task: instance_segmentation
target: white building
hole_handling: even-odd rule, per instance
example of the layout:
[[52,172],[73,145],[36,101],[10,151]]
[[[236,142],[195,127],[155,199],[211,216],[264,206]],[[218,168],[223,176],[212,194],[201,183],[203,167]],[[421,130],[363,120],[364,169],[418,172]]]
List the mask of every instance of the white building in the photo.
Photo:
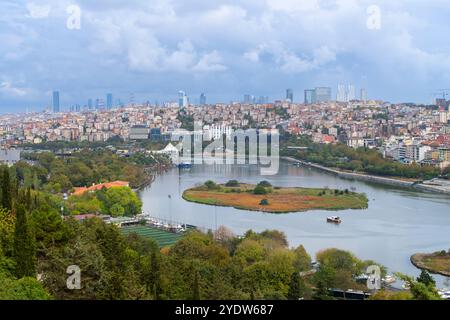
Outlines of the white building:
[[11,149],[0,149],[0,162],[1,164],[5,164],[9,166],[11,166],[15,164],[19,161],[20,161],[21,155],[21,150]]

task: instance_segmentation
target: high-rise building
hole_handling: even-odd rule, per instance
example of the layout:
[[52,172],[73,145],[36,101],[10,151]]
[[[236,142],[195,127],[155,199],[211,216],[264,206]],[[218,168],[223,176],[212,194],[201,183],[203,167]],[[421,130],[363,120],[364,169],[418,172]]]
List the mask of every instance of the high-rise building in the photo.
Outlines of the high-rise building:
[[93,101],[90,97],[88,100],[88,105],[87,105],[89,110],[92,110],[93,106]]
[[361,88],[360,93],[360,99],[362,102],[366,102],[367,100],[367,92],[365,88]]
[[308,89],[304,91],[304,103],[307,104],[312,104],[316,102],[316,93],[314,89]]
[[108,93],[106,98],[107,102],[107,109],[109,110],[113,108],[113,95],[110,93]]
[[252,102],[252,98],[250,94],[245,94],[244,97],[244,101],[242,101],[246,104],[250,104]]
[[318,87],[316,88],[315,89],[315,102],[319,102],[318,103],[322,102],[326,102],[331,101],[331,99],[332,89],[329,87]]
[[60,112],[60,102],[59,91],[53,91],[53,112],[56,113]]
[[356,99],[355,88],[355,86],[351,84],[349,85],[348,86],[347,97],[347,101],[352,101]]
[[104,109],[104,100],[97,98],[95,102],[95,109],[98,110]]
[[179,91],[178,96],[178,103],[180,108],[189,106],[188,105],[188,98],[185,92],[183,91]]
[[292,103],[293,101],[293,90],[291,89],[287,89],[286,92],[286,100]]
[[206,105],[206,96],[203,92],[202,94],[201,92],[199,104],[203,106],[204,105]]
[[338,84],[337,99],[335,99],[339,102],[346,102],[348,101],[347,98],[346,88],[345,85],[341,84]]

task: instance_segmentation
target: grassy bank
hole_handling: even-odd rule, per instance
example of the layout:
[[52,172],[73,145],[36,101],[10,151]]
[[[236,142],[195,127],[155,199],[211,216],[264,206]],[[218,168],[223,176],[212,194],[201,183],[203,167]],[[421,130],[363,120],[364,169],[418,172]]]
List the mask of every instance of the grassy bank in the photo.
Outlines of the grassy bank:
[[411,262],[418,268],[426,270],[432,273],[439,274],[450,277],[450,249],[449,252],[441,251],[430,254],[425,254],[421,253],[415,254],[411,257]]
[[233,207],[237,209],[278,213],[301,212],[312,210],[334,210],[357,209],[366,209],[368,206],[368,200],[366,195],[344,190],[309,188],[283,188],[268,186],[264,187],[264,192],[256,185],[239,183],[238,185],[230,186],[219,184],[209,187],[205,185],[185,190],[183,194],[183,198],[188,201],[202,204],[211,205]]

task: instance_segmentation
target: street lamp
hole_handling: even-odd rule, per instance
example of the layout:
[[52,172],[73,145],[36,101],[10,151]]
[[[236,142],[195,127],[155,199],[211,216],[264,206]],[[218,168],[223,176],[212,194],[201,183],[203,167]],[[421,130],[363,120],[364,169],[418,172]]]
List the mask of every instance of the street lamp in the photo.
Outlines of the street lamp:
[[170,223],[172,221],[172,217],[171,204],[171,200],[172,198],[170,194],[168,195],[169,201],[169,219]]

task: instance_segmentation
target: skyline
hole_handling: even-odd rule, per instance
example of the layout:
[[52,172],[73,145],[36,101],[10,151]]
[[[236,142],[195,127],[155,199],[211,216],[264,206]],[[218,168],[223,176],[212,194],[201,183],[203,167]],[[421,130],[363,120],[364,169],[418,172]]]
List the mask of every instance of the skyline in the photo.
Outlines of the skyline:
[[[450,48],[443,41],[450,28],[442,23],[450,11],[440,0],[429,1],[425,4],[417,1],[405,1],[401,4],[384,1],[329,0],[235,1],[215,1],[207,4],[197,1],[154,1],[150,4],[134,1],[125,4],[111,1],[62,1],[38,0],[29,2],[5,0],[1,3],[0,54],[0,108],[2,113],[27,109],[37,111],[51,105],[52,91],[61,91],[61,103],[68,106],[111,92],[126,101],[130,93],[134,93],[136,102],[149,101],[176,101],[179,89],[185,91],[194,98],[205,92],[210,103],[235,101],[245,94],[269,96],[270,100],[283,99],[286,88],[293,88],[296,102],[300,102],[305,89],[324,86],[332,87],[335,99],[337,83],[352,83],[358,88],[364,86],[369,92],[368,97],[397,103],[404,102],[430,103],[431,94],[450,83]],[[377,17],[374,8],[379,10],[379,20],[371,29],[370,20]],[[71,9],[70,5],[79,7],[79,15]]]

